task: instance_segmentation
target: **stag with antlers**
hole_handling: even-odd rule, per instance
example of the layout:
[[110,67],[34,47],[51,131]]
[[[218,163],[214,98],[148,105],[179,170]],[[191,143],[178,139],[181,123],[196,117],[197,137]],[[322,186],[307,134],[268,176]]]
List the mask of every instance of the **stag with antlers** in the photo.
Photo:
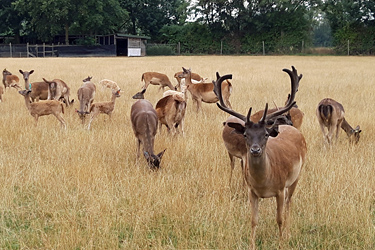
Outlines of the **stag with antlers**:
[[222,82],[227,79],[231,79],[232,75],[226,75],[218,78],[216,84],[218,85],[217,92],[220,104],[217,104],[220,109],[242,120],[244,124],[228,122],[227,125],[235,129],[235,133],[242,134],[245,138],[247,150],[244,169],[245,180],[249,188],[249,199],[251,204],[252,216],[251,247],[255,249],[255,241],[256,229],[258,222],[258,208],[259,198],[267,198],[276,197],[277,207],[277,221],[279,229],[279,235],[282,239],[285,224],[289,216],[289,210],[291,199],[297,185],[302,167],[304,163],[307,150],[306,142],[300,131],[292,126],[275,124],[267,125],[277,117],[285,113],[291,109],[295,103],[294,99],[301,76],[298,75],[296,69],[292,66],[292,71],[288,69],[282,69],[291,77],[291,94],[285,106],[274,113],[267,114],[268,108],[268,104],[266,104],[264,113],[261,119],[257,123],[250,120],[252,108],[250,108],[247,117],[227,107],[222,99],[221,86]]

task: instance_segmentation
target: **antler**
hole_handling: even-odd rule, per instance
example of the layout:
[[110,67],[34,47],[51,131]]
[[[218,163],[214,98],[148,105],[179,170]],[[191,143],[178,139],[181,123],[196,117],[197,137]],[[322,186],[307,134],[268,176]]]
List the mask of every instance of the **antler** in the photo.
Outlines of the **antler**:
[[[297,71],[293,65],[292,67],[292,71],[288,69],[283,69],[283,71],[287,73],[290,77],[291,81],[291,92],[286,103],[284,107],[275,112],[265,116],[265,115],[263,117],[261,120],[263,122],[273,118],[282,114],[290,110],[296,103],[294,100],[295,98],[296,92],[298,91],[299,83],[300,79],[302,79],[302,74],[298,75]],[[267,110],[265,109],[264,115],[265,113],[266,115]]]
[[[221,77],[217,71],[216,75],[217,79],[216,81],[213,81],[214,87],[214,92],[217,97],[218,97],[220,103],[221,104],[217,103],[217,106],[224,111],[246,122],[246,120],[247,118],[241,114],[227,107],[224,102],[222,96],[222,83],[223,81],[228,79],[232,79],[232,75],[230,74],[222,76]],[[251,109],[250,107],[249,114],[251,113]]]

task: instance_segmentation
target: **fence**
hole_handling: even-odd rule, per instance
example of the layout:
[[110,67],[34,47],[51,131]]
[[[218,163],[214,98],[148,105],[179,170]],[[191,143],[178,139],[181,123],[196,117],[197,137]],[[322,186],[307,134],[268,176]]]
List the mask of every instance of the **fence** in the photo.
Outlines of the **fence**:
[[116,45],[97,45],[91,46],[69,45],[56,45],[52,44],[50,45],[44,44],[40,45],[18,44],[15,45],[11,43],[7,45],[0,45],[0,57],[71,57],[78,56],[76,57],[93,56],[116,56]]

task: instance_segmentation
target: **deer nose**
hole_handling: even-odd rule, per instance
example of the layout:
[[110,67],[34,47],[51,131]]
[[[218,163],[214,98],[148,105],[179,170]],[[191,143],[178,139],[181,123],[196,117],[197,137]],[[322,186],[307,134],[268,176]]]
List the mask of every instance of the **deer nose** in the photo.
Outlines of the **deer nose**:
[[262,151],[261,147],[258,145],[254,145],[250,148],[250,152],[253,156],[257,156],[261,155]]

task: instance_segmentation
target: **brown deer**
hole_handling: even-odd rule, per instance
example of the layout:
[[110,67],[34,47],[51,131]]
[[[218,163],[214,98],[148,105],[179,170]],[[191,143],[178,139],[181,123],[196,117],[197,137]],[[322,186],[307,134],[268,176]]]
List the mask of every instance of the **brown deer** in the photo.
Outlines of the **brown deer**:
[[88,125],[88,129],[90,129],[91,124],[94,118],[95,118],[100,114],[107,114],[111,120],[112,111],[113,113],[115,106],[115,102],[117,98],[121,96],[120,93],[121,90],[120,89],[118,90],[112,90],[112,92],[111,101],[107,102],[101,102],[93,103],[90,108],[89,112],[91,113],[91,117]]
[[121,89],[120,88],[117,83],[111,80],[107,79],[103,79],[99,82],[99,86],[100,84],[104,90],[104,88],[109,88],[109,89],[117,91]]
[[71,102],[69,99],[70,93],[70,89],[66,83],[62,80],[58,79],[54,79],[51,81],[49,81],[44,78],[42,78],[48,85],[48,99],[51,100],[61,100],[65,103],[67,107],[74,104],[74,98]]
[[180,93],[173,93],[164,97],[157,102],[155,109],[158,117],[159,123],[159,131],[161,131],[162,125],[166,126],[169,132],[173,134],[181,132],[184,134],[184,120],[186,109],[186,102],[184,96],[184,94]]
[[38,117],[52,114],[53,115],[59,120],[62,126],[62,127],[66,129],[66,123],[63,117],[62,118],[62,114],[64,114],[64,106],[60,101],[54,100],[48,100],[40,102],[30,103],[30,96],[31,90],[25,89],[27,90],[22,90],[18,92],[25,98],[25,102],[26,106],[30,113],[35,119],[35,126],[37,126],[38,121]]
[[339,133],[341,127],[346,133],[349,139],[349,144],[356,144],[359,142],[361,130],[359,124],[354,130],[344,118],[345,112],[343,106],[338,102],[330,98],[325,98],[319,102],[316,112],[318,119],[323,135],[324,140],[330,145],[333,143],[332,137],[335,134],[337,140]]
[[[175,85],[175,89],[180,89],[181,84],[181,80],[185,78],[181,77],[179,76],[181,76],[183,72],[181,70],[180,72],[176,72],[174,75],[174,77],[177,81],[178,82],[176,86]],[[192,72],[191,77],[191,79],[199,82],[200,81],[204,81],[204,77],[203,79],[199,74],[195,73]]]
[[12,85],[18,85],[19,81],[19,80],[18,76],[14,75],[10,72],[8,70],[4,69],[3,72],[3,80],[4,90],[5,92],[7,87],[9,88],[14,86]]
[[144,155],[146,159],[150,168],[155,169],[160,168],[160,163],[165,150],[156,155],[154,153],[154,142],[157,131],[158,124],[158,120],[156,112],[152,105],[149,101],[144,99],[140,99],[133,104],[131,108],[131,120],[132,126],[135,136],[137,140],[137,153],[136,158],[138,162],[140,154],[140,146],[142,143]]
[[[201,106],[202,102],[211,103],[215,103],[219,100],[217,96],[215,94],[213,90],[214,90],[214,84],[212,83],[203,83],[193,84],[191,80],[191,69],[186,69],[182,66],[183,72],[180,76],[181,78],[185,78],[186,83],[188,91],[190,92],[194,103],[195,103],[197,108],[198,113],[201,108]],[[232,86],[231,84],[227,79],[222,86],[222,91],[225,104],[229,107],[231,107],[229,100],[232,90]]]
[[149,84],[156,85],[160,85],[159,90],[162,89],[163,89],[164,92],[164,89],[167,85],[170,89],[175,90],[175,88],[171,83],[167,75],[161,73],[155,72],[146,72],[142,74],[141,82],[142,81],[146,82],[145,83],[143,89],[147,89],[147,88]]
[[32,102],[37,102],[40,100],[47,100],[48,98],[48,87],[49,87],[47,83],[43,81],[44,82],[36,82],[30,83],[30,75],[34,73],[34,70],[28,71],[19,70],[19,71],[22,75],[25,82],[25,89],[27,89],[31,90],[31,93],[29,95],[31,99]]
[[[243,121],[245,125],[235,122],[227,122],[228,126],[235,129],[235,133],[241,134],[245,138],[247,153],[244,170],[245,178],[249,188],[249,196],[252,212],[251,248],[255,248],[255,241],[256,229],[258,222],[258,208],[259,198],[267,198],[276,197],[277,209],[277,221],[279,228],[279,237],[282,238],[286,222],[288,221],[291,199],[297,185],[302,167],[304,163],[307,150],[306,142],[300,131],[292,126],[286,125],[266,125],[271,121],[278,116],[283,114],[292,108],[295,103],[294,98],[300,77],[298,76],[296,68],[292,67],[292,71],[288,69],[282,70],[288,73],[291,79],[291,96],[284,107],[273,113],[267,115],[268,109],[268,103],[261,119],[257,123],[250,120],[252,107],[246,116],[238,113],[225,105],[222,95],[221,84],[226,79],[230,79],[231,75],[221,76],[217,82],[218,86],[219,108]],[[285,211],[285,218],[282,217]]]
[[80,108],[79,110],[75,109],[78,114],[83,124],[85,123],[85,118],[87,114],[90,114],[89,110],[93,102],[95,95],[96,91],[96,87],[94,83],[91,82],[92,77],[89,76],[89,77],[83,80],[84,84],[78,89],[77,93],[78,99],[80,103]]

